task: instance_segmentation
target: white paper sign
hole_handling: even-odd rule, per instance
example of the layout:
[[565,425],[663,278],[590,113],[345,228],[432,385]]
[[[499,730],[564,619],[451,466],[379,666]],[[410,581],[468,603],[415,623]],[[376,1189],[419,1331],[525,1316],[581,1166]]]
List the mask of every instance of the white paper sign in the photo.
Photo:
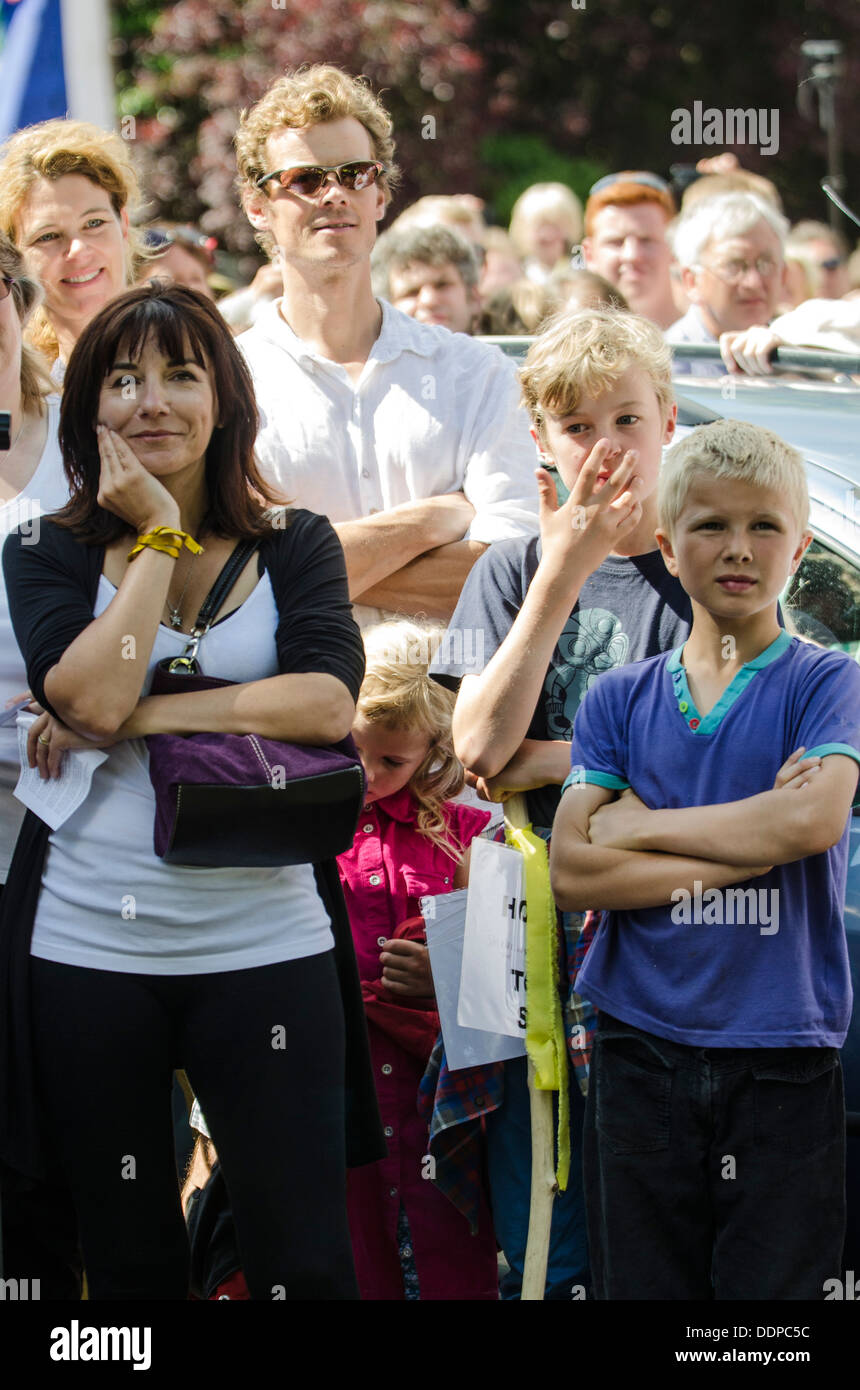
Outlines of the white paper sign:
[[87,797],[95,770],[108,756],[106,752],[96,749],[69,750],[64,753],[60,777],[43,780],[37,768],[30,768],[27,763],[27,737],[29,728],[37,716],[20,713],[17,720],[18,746],[21,771],[14,793],[15,797],[55,831],[77,810]]
[[463,889],[448,894],[421,899],[421,911],[425,918],[427,942],[448,1067],[450,1071],[504,1060],[525,1054],[524,1034],[517,1038],[461,1026],[457,1019],[465,925],[467,890]]
[[525,1037],[525,931],[526,911],[523,860],[519,852],[500,843],[479,839],[472,842],[459,1003],[457,1019],[461,1025],[520,1038]]

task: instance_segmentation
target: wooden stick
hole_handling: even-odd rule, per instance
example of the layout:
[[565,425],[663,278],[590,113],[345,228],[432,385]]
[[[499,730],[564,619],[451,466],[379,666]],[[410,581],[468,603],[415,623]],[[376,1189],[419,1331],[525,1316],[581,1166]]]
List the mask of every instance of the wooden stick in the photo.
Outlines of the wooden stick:
[[[539,1090],[534,1086],[535,1070],[530,1057],[527,1063],[528,1088],[530,1105],[532,1159],[529,1225],[521,1294],[521,1301],[542,1301],[544,1297],[554,1196],[558,1189],[555,1171],[553,1092]],[[519,793],[505,803],[506,821],[512,828],[520,829],[530,824],[524,796]]]
[[544,1296],[549,1249],[552,1213],[557,1184],[554,1161],[554,1135],[553,1092],[536,1089],[534,1085],[535,1070],[532,1061],[528,1058],[528,1087],[530,1103],[532,1154],[531,1185],[529,1223],[521,1296],[521,1301],[542,1301]]

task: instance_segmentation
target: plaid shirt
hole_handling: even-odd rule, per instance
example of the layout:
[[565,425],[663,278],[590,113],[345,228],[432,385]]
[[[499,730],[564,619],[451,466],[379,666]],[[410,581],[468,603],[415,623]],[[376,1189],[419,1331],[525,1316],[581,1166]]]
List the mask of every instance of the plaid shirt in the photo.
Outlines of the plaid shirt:
[[477,1233],[483,1165],[482,1152],[483,1116],[498,1108],[503,1098],[503,1063],[494,1063],[449,1072],[447,1065],[441,1033],[433,1049],[419,1087],[418,1110],[429,1126],[429,1153],[434,1160],[433,1182],[466,1217],[473,1234]]

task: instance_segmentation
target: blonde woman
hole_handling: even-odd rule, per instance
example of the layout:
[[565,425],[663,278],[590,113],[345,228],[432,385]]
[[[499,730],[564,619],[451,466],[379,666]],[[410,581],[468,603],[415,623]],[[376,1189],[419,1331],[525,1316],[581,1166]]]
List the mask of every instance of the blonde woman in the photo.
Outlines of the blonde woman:
[[518,255],[523,259],[525,275],[539,284],[545,284],[554,272],[568,267],[572,249],[581,240],[583,223],[582,207],[578,198],[564,183],[553,182],[533,184],[517,200],[512,211],[509,234]]
[[29,326],[29,340],[47,356],[55,383],[61,383],[70,353],[85,326],[112,298],[134,283],[142,258],[141,234],[130,225],[141,196],[127,144],[114,134],[85,122],[57,118],[23,129],[9,139],[0,152],[0,227],[23,255],[29,273],[43,285],[44,301]]

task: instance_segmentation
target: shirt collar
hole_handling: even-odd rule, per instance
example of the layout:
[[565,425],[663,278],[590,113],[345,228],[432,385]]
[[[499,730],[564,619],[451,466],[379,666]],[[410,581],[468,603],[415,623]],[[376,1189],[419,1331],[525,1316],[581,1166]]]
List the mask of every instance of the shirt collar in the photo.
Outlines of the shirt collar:
[[[774,641],[755,658],[746,663],[739,669],[744,670],[761,670],[779,657],[791,643],[792,639],[787,630],[783,629]],[[673,671],[681,668],[683,664],[681,659],[686,643],[671,653],[668,663],[668,670]]]
[[[419,356],[432,357],[438,349],[440,330],[434,326],[420,324],[381,298],[378,302],[382,310],[382,322],[379,334],[370,351],[368,362],[387,362],[395,360],[406,350]],[[329,360],[316,352],[303,340],[298,337],[281,314],[282,296],[266,307],[258,322],[268,338],[287,350],[297,362],[307,364],[316,362],[332,365]]]

